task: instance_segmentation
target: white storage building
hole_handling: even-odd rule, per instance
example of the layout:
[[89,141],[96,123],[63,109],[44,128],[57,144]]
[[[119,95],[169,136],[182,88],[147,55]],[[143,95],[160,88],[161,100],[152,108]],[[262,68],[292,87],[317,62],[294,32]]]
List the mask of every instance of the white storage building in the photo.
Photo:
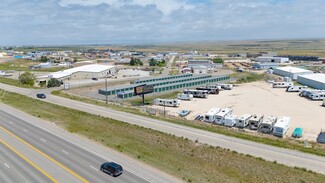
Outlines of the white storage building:
[[325,90],[325,74],[310,74],[306,75],[302,75],[298,76],[297,81],[298,82],[301,84],[311,87],[316,89]]
[[313,74],[313,71],[308,70],[300,68],[294,67],[279,67],[274,69],[273,73],[284,77],[288,77],[294,80],[298,79],[297,78],[297,76],[299,76],[307,74]]
[[265,57],[261,56],[254,59],[256,60],[254,61],[259,62],[269,62],[280,63],[284,63],[289,62],[289,58],[285,57]]

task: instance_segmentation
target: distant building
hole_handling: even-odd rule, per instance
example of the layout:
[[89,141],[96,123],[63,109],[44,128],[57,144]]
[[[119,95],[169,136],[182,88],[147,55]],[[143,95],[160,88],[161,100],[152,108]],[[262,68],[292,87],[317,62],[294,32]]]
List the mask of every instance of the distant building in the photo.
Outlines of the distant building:
[[277,57],[277,52],[260,52],[260,55],[263,57]]
[[52,63],[50,62],[46,62],[48,63],[42,63],[29,67],[32,69],[38,69],[47,68],[51,68],[52,67]]
[[325,90],[325,74],[307,74],[305,75],[299,75],[297,78],[297,82],[299,82],[299,83],[316,89]]
[[207,74],[208,70],[209,69],[205,66],[197,65],[194,65],[190,66],[190,67],[193,74]]
[[252,65],[252,69],[258,69],[256,70],[263,69],[261,70],[273,69],[281,66],[280,65],[279,63],[274,63],[267,62],[263,63],[255,63]]
[[221,68],[222,66],[222,64],[216,64],[214,63],[210,60],[188,60],[188,67],[191,67],[196,65],[197,66],[204,66],[208,68],[208,70],[212,70],[216,68]]
[[289,62],[289,58],[285,57],[265,57],[261,56],[254,59],[256,62],[262,62],[260,63],[264,62],[268,62],[281,63],[285,63]]
[[288,77],[294,80],[296,80],[298,76],[309,74],[313,74],[313,71],[308,70],[296,67],[279,67],[274,69],[273,73],[284,77]]

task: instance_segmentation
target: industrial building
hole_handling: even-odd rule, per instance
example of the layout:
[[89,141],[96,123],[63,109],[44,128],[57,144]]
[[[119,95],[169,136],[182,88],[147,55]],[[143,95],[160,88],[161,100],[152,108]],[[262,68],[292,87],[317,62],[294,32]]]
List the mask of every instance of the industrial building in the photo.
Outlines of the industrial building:
[[297,78],[297,82],[301,83],[300,84],[308,86],[316,89],[325,90],[325,74],[308,74],[304,75],[299,75]]
[[194,66],[197,65],[201,66],[205,66],[209,69],[207,70],[211,70],[215,68],[221,68],[222,66],[222,64],[218,64],[214,63],[210,60],[188,60],[188,67]]
[[299,76],[307,74],[313,74],[313,71],[308,70],[300,68],[294,67],[279,67],[274,69],[273,73],[284,77],[288,77],[294,80],[298,79],[297,78],[297,76]]
[[253,69],[264,69],[262,70],[266,69],[264,70],[269,69],[273,69],[281,66],[280,65],[279,63],[264,62],[266,63],[254,63],[252,66]]
[[99,78],[103,78],[109,75],[115,75],[116,69],[115,71],[115,66],[108,65],[92,64],[90,65],[86,65],[65,70],[56,72],[43,76],[37,77],[37,82],[38,84],[42,83],[46,82],[45,83],[52,78],[55,78],[61,81],[73,79],[84,79]]
[[190,67],[193,74],[207,74],[208,70],[209,69],[205,66],[201,65],[193,65]]
[[191,74],[183,74],[181,75],[170,76],[144,79],[137,80],[132,83],[133,84],[128,85],[113,87],[111,87],[106,90],[106,88],[102,89],[99,89],[99,94],[111,96],[117,96],[124,99],[129,98],[134,96],[134,87],[138,86],[142,84],[153,85],[154,87],[154,92],[162,92],[166,91],[179,89],[192,87],[206,84],[216,82],[222,82],[231,78],[228,76],[217,76],[213,77],[210,75],[200,75],[194,76]]
[[289,58],[285,57],[265,57],[261,56],[254,59],[256,60],[254,61],[259,62],[268,62],[281,63],[285,63],[289,62]]

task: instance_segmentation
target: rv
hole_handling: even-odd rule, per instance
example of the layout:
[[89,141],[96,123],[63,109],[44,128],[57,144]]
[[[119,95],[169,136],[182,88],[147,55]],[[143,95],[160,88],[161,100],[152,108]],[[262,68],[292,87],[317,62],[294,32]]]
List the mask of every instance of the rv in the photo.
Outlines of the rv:
[[273,84],[273,88],[287,88],[291,86],[293,86],[293,82],[274,82]]
[[251,130],[257,130],[259,126],[262,122],[264,117],[264,115],[258,114],[254,115],[249,119],[248,125]]
[[325,107],[325,99],[323,99],[323,104],[321,105]]
[[249,119],[250,119],[252,115],[248,114],[245,114],[236,118],[236,127],[243,128],[244,128],[248,125]]
[[216,83],[215,85],[208,85],[205,87],[213,89],[218,89],[220,91],[222,89],[220,85],[219,87]]
[[237,116],[235,115],[231,115],[233,114],[226,116],[224,120],[224,125],[229,127],[233,127],[236,123],[236,120]]
[[309,99],[314,100],[321,100],[325,99],[325,92],[313,92],[315,93],[310,93],[308,96]]
[[216,115],[220,110],[220,108],[213,108],[209,110],[205,115],[204,121],[207,122],[211,123],[215,121],[216,119]]
[[225,117],[232,114],[233,110],[234,109],[229,108],[225,108],[221,110],[216,114],[216,120],[214,122],[217,124],[222,125],[224,122]]
[[268,133],[272,132],[273,128],[274,125],[277,119],[278,118],[274,116],[270,116],[266,118],[261,124],[259,128],[259,131],[263,133]]
[[183,93],[186,94],[191,94],[194,96],[192,97],[201,98],[207,98],[208,96],[208,91],[204,90],[195,90],[185,89]]
[[195,89],[200,90],[204,90],[208,91],[209,94],[219,94],[219,90],[215,88],[203,87],[198,87]]
[[178,95],[177,93],[177,98],[181,100],[192,100],[193,99],[193,95],[192,94],[188,94],[180,93]]
[[279,119],[277,121],[274,125],[273,130],[273,134],[276,136],[283,137],[286,133],[289,128],[291,122],[291,118],[289,117],[279,117]]
[[155,105],[159,105],[173,107],[178,107],[180,104],[180,100],[176,99],[161,99],[157,98],[159,99],[155,99],[154,102]]
[[219,86],[223,89],[226,90],[230,90],[234,87],[233,86],[232,84],[225,84],[217,83],[217,86]]
[[286,91],[289,92],[301,92],[301,91],[306,89],[308,87],[306,86],[290,86],[288,87],[287,87]]

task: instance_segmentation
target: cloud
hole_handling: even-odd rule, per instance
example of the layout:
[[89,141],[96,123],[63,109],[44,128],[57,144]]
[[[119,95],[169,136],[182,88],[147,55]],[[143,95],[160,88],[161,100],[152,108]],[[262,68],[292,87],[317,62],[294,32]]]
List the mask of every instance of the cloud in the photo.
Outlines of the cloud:
[[8,45],[17,44],[98,44],[125,43],[134,43],[141,44],[155,42],[192,41],[211,40],[266,39],[293,38],[324,38],[325,18],[325,4],[323,0],[315,0],[311,1],[299,0],[210,0],[203,1],[197,0],[49,0],[45,1],[41,0],[28,1],[24,0],[11,0],[0,3],[0,44]]

